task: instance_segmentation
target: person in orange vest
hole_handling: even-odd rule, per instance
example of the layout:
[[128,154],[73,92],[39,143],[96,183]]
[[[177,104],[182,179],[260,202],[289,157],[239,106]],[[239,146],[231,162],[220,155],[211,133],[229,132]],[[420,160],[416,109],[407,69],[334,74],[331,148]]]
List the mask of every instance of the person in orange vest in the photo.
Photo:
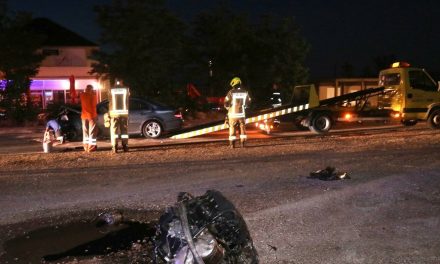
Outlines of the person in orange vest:
[[93,86],[89,84],[86,87],[85,91],[80,96],[82,110],[81,114],[83,134],[83,146],[85,151],[88,152],[96,151],[97,147],[97,113],[96,107],[97,105],[97,99],[96,95],[93,90]]

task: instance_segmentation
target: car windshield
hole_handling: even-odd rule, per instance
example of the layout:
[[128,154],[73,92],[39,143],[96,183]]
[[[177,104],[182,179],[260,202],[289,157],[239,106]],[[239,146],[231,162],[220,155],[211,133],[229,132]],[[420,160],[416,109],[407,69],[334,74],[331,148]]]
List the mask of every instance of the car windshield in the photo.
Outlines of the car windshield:
[[400,83],[401,78],[399,73],[392,73],[388,74],[382,74],[380,77],[379,84],[380,86],[384,86],[399,85]]
[[[164,104],[151,99],[141,98],[131,98],[130,101],[130,105],[132,105],[135,101],[132,100],[139,100],[143,101],[149,105],[151,105],[154,109],[163,110],[172,110],[172,108],[171,107]],[[108,111],[108,107],[109,101],[107,100],[105,100],[98,104],[98,113],[105,113]],[[132,106],[129,107],[132,108]]]

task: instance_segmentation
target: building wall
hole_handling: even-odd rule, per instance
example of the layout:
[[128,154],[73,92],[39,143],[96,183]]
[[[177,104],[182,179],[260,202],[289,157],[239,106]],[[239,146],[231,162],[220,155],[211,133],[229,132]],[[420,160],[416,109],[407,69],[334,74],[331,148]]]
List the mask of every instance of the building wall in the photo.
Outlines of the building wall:
[[[102,99],[101,90],[108,85],[96,76],[90,74],[93,61],[88,58],[96,47],[45,47],[40,51],[47,56],[43,61],[37,75],[32,79],[31,88],[31,97],[34,104],[44,109],[51,104],[79,104],[79,94],[84,91],[85,87],[89,84],[93,85],[97,94],[98,102]],[[76,92],[76,97],[71,97],[70,86],[70,79],[74,78],[74,85]]]
[[93,61],[88,58],[92,53],[95,48],[91,47],[44,47],[41,52],[47,56],[42,62],[42,67],[90,67]]
[[[342,79],[337,79],[329,81],[318,82],[316,85],[318,88],[319,93],[318,94],[320,100],[331,98],[333,97],[366,89],[378,87],[378,78],[344,78]],[[377,105],[377,98],[373,97],[369,99],[371,105]]]

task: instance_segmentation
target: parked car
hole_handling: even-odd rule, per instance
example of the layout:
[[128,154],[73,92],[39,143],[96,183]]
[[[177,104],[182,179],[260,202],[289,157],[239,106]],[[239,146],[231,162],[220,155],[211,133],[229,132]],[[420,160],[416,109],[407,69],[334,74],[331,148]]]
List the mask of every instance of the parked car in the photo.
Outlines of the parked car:
[[[159,102],[149,99],[131,97],[129,100],[129,116],[128,133],[131,135],[141,135],[147,138],[158,138],[170,132],[181,129],[183,123],[182,114],[178,111]],[[104,114],[108,112],[109,100],[104,100],[97,105],[98,119],[98,128],[102,136],[109,136],[109,128],[104,128]]]
[[[168,106],[152,100],[133,97],[129,99],[129,118],[128,133],[131,135],[140,135],[149,138],[158,138],[170,132],[178,130],[182,128],[183,121],[181,113]],[[64,128],[68,140],[80,140],[82,137],[82,130],[80,114],[81,114],[81,108],[75,109],[71,107],[64,106],[60,108],[60,112],[68,112],[68,121],[63,121],[62,128]],[[110,137],[110,130],[104,126],[104,114],[108,112],[109,100],[105,100],[97,104],[98,122],[97,120],[98,132],[98,137]]]

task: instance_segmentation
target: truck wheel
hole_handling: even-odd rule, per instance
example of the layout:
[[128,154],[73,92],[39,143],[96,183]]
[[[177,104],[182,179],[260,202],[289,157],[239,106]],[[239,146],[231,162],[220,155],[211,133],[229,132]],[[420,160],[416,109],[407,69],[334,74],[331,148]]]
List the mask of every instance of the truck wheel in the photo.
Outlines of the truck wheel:
[[435,129],[439,129],[440,127],[440,109],[436,109],[430,114],[428,120],[428,124],[431,128]]
[[417,120],[401,120],[401,123],[405,126],[413,126],[417,124]]
[[317,113],[312,119],[310,127],[310,130],[315,133],[319,134],[326,133],[331,129],[332,125],[332,121],[329,115],[324,113]]

